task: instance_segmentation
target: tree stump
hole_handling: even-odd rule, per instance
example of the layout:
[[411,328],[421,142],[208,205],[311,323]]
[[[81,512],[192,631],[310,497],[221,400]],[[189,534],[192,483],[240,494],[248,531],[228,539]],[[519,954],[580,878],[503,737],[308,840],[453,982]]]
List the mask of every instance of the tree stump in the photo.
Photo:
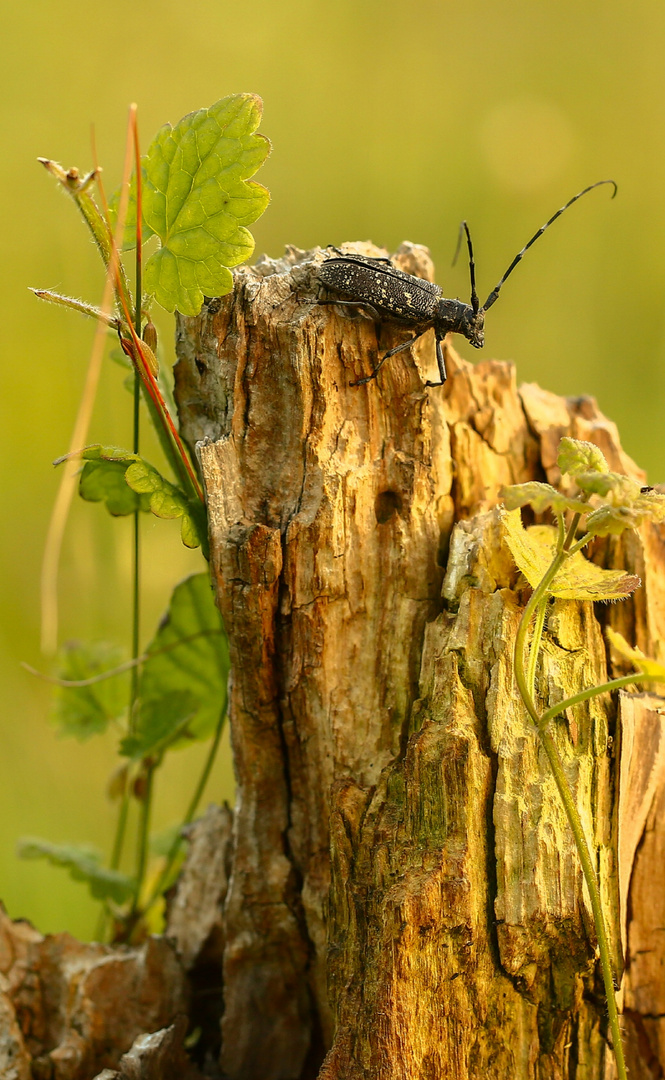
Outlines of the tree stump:
[[[352,387],[400,337],[348,305],[317,305],[316,269],[324,253],[287,249],[286,257],[238,269],[233,296],[210,301],[197,319],[179,318],[176,391],[183,433],[200,457],[209,507],[212,572],[232,651],[231,734],[238,790],[224,928],[221,1072],[233,1080],[305,1080],[320,1073],[322,1079],[612,1078],[615,1067],[608,1047],[593,925],[575,847],[535,732],[516,696],[511,651],[526,592],[501,537],[500,486],[539,478],[557,483],[556,450],[563,434],[595,442],[615,470],[643,476],[621,449],[616,429],[590,398],[562,399],[531,385],[517,388],[513,365],[491,361],[467,364],[445,343],[449,380],[443,388],[423,389],[435,371],[432,335],[387,362],[377,382]],[[621,912],[610,927],[622,989],[629,1058],[638,1076],[659,1077],[665,1065],[663,921],[665,760],[661,698],[635,693],[585,702],[554,723],[555,734],[597,864],[605,907]],[[638,573],[644,584],[633,599],[614,606],[553,603],[537,687],[548,704],[622,671],[606,651],[601,627],[610,623],[648,654],[663,658],[665,621],[664,532],[651,526],[595,546],[594,559]],[[433,278],[427,249],[404,243],[394,258],[401,270]],[[367,244],[355,244],[361,254],[383,254]]]

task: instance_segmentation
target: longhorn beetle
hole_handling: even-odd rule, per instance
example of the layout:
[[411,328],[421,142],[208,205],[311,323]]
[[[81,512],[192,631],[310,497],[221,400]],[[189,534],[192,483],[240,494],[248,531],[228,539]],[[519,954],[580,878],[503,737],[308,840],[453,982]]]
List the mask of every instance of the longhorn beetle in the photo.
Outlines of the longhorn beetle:
[[576,194],[541,227],[515,257],[481,308],[476,290],[475,267],[471,237],[466,221],[462,222],[468,245],[471,294],[471,304],[444,298],[442,289],[437,285],[399,270],[386,258],[371,258],[333,248],[338,257],[329,257],[319,268],[319,281],[342,298],[339,302],[367,308],[376,315],[415,331],[414,336],[389,351],[381,358],[371,374],[349,385],[364,385],[375,378],[386,360],[410,346],[431,328],[435,331],[436,354],[440,377],[438,382],[426,381],[426,386],[439,386],[446,382],[446,372],[441,342],[448,332],[463,334],[476,349],[484,346],[484,320],[486,311],[494,304],[504,283],[528,250],[550,225],[576,201],[593,189],[604,184],[613,184],[613,199],[618,187],[611,179],[595,183]]

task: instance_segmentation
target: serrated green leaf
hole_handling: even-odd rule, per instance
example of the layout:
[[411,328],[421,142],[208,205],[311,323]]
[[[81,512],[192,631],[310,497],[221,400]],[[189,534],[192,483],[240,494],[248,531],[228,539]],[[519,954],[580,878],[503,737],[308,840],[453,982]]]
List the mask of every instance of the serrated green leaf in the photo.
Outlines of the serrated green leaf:
[[665,665],[645,656],[640,649],[631,647],[624,637],[607,625],[605,629],[605,634],[612,647],[625,659],[629,661],[636,670],[665,681]]
[[525,483],[502,488],[499,494],[505,505],[507,510],[512,510],[529,504],[537,514],[549,509],[556,513],[562,514],[570,510],[581,513],[587,513],[590,507],[584,502],[567,497],[548,484],[535,481]]
[[[169,311],[176,308],[186,315],[198,315],[205,296],[220,296],[232,290],[233,280],[229,268],[247,259],[254,250],[254,239],[246,227],[258,219],[268,204],[269,194],[263,186],[250,180],[270,152],[270,141],[255,132],[261,120],[262,102],[255,94],[243,94],[226,97],[209,108],[189,114],[173,127],[168,123],[158,133],[142,162],[144,236],[158,235],[162,246],[149,257],[144,269],[144,289]],[[135,231],[136,199],[133,188],[125,232],[127,242]]]
[[[53,706],[53,720],[60,735],[72,736],[81,741],[106,730],[110,723],[122,719],[126,711],[128,699],[128,674],[124,672],[84,687],[70,687],[58,686],[55,691]],[[60,651],[58,677],[63,680],[74,681],[86,680],[116,668],[127,658],[122,649],[104,642],[88,644],[69,643]]]
[[[129,196],[126,212],[121,247],[123,251],[133,250],[136,246],[137,200],[136,195],[136,175],[134,172],[131,177]],[[109,219],[112,231],[115,235],[121,190],[117,189],[109,201]],[[142,225],[142,239],[144,243],[155,234],[144,219]],[[145,162],[145,157],[142,157],[142,166]]]
[[18,844],[18,855],[25,859],[46,859],[54,865],[67,869],[74,880],[83,881],[87,884],[93,897],[99,900],[109,899],[119,904],[128,899],[133,893],[134,883],[132,879],[118,871],[107,869],[101,863],[102,856],[96,849],[84,846],[55,844],[39,838],[22,838]]
[[562,473],[567,473],[576,477],[578,473],[591,472],[598,472],[603,473],[609,471],[606,460],[599,448],[592,443],[563,436],[559,444],[557,463]]
[[182,747],[191,743],[192,739],[206,739],[213,731],[225,706],[229,665],[228,645],[221,618],[215,604],[208,573],[192,575],[177,586],[172,596],[168,611],[146,652],[154,654],[144,665],[140,683],[141,704],[132,743],[125,740],[121,751],[135,758],[163,752],[166,746]]
[[[600,601],[621,599],[631,594],[640,584],[639,578],[619,570],[606,570],[587,560],[580,551],[565,561],[550,586],[549,593],[558,598]],[[537,525],[525,530],[522,524],[519,509],[502,513],[502,521],[506,531],[506,541],[517,565],[533,589],[539,584],[552,562],[556,548],[557,531],[553,526]]]

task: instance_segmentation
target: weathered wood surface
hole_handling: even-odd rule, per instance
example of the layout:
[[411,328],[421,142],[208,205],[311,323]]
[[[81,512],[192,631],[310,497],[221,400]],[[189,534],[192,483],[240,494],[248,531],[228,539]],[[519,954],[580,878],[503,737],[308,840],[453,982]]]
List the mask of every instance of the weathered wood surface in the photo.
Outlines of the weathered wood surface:
[[113,949],[104,945],[79,943],[67,933],[43,936],[25,922],[12,922],[0,908],[0,1078],[10,1080],[89,1080],[105,1068],[114,1068],[123,1052],[143,1033],[154,1032],[189,1012],[188,989],[185,975],[173,945],[164,938],[150,938],[141,947]]
[[[323,254],[293,251],[237,271],[234,297],[212,302],[197,320],[180,320],[177,389],[184,434],[199,451],[210,509],[212,568],[233,656],[232,735],[238,798],[225,928],[222,1070],[234,1080],[311,1077],[326,1050],[325,1078],[612,1077],[594,966],[594,934],[572,841],[534,734],[515,700],[510,651],[524,595],[502,541],[496,504],[501,485],[536,478],[557,482],[556,451],[564,433],[599,444],[613,469],[642,475],[622,451],[615,428],[589,398],[561,399],[532,385],[517,388],[513,366],[488,360],[471,366],[446,349],[450,379],[444,389],[423,390],[424,377],[433,375],[433,351],[428,340],[384,365],[378,383],[350,388],[398,338],[347,306],[316,306],[316,265]],[[550,702],[607,676],[602,623],[613,624],[646,652],[662,657],[665,622],[663,532],[647,528],[596,548],[594,558],[638,572],[645,584],[632,602],[602,608],[555,604],[538,685]],[[556,725],[556,735],[597,862],[606,902],[617,893],[618,749],[616,702],[583,705]],[[646,845],[659,852],[659,777],[622,849],[626,931],[650,956],[646,992],[634,980],[647,963],[630,951],[625,987],[632,1058],[647,1077],[660,1055],[658,970],[663,970],[662,916],[636,872]],[[624,773],[623,805],[632,805],[659,743],[654,730],[634,748],[641,765]],[[401,268],[430,277],[433,269],[425,250],[405,244],[396,257]],[[632,719],[644,709],[661,724],[656,704],[632,697]],[[625,889],[639,887],[643,908],[638,921]],[[663,862],[646,873],[662,893]],[[621,928],[612,927],[618,967]]]

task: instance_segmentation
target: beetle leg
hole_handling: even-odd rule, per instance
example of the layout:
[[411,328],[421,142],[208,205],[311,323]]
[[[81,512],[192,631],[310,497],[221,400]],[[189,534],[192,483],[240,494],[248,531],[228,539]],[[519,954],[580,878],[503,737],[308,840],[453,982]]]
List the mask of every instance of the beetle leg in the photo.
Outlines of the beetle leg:
[[440,376],[440,381],[438,382],[427,380],[425,384],[426,387],[430,387],[443,385],[446,381],[447,375],[441,343],[442,338],[437,333],[436,338],[436,355]]
[[364,385],[376,378],[385,361],[394,355],[408,348],[420,338],[425,333],[427,328],[405,342],[397,346],[389,351],[383,356],[370,375],[350,383],[350,386]]

